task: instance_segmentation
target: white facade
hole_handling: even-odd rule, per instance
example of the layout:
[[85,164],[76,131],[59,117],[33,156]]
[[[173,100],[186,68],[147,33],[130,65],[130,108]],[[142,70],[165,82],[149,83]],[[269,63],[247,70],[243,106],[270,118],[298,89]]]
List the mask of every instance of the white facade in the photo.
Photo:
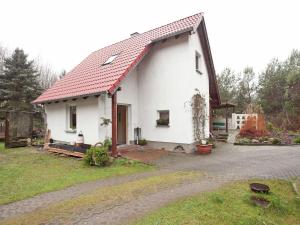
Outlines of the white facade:
[[[199,38],[197,33],[189,35],[181,35],[178,39],[172,38],[164,42],[155,44],[150,51],[134,70],[121,82],[121,91],[118,91],[117,100],[118,104],[127,106],[127,144],[134,139],[134,127],[140,127],[142,132],[142,137],[151,142],[186,144],[191,144],[194,142],[193,133],[192,114],[189,102],[195,93],[195,88],[199,89],[201,94],[205,96],[207,105],[207,121],[205,131],[205,136],[209,137],[209,82],[208,75]],[[111,100],[106,94],[102,94],[98,98],[91,96],[86,99],[79,99],[75,101],[71,101],[47,104],[45,105],[47,116],[47,123],[52,135],[52,139],[63,141],[75,141],[78,134],[81,130],[85,138],[85,143],[93,144],[111,135],[111,127],[106,127],[100,126],[101,121],[100,117],[111,118]],[[68,106],[73,104],[77,107],[77,126],[76,133],[68,133]],[[170,121],[169,126],[159,127],[156,124],[159,110],[169,110],[169,115]],[[196,50],[200,55],[200,68],[201,74],[195,70],[195,56]]]
[[232,116],[232,125],[233,129],[241,129],[244,124],[245,124],[246,120],[250,117],[255,117],[256,119],[258,118],[258,114],[239,114],[233,113]]

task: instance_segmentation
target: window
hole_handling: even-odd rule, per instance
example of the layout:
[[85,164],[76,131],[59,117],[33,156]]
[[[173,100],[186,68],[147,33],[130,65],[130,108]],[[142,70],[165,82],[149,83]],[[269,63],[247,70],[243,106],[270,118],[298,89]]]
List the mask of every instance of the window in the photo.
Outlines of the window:
[[162,110],[158,111],[158,118],[156,122],[157,122],[157,126],[169,126],[169,110]]
[[200,53],[196,51],[195,54],[195,68],[198,73],[202,74],[201,69],[201,57]]
[[111,64],[115,59],[118,55],[119,54],[115,54],[111,56],[106,60],[106,62],[101,65],[104,65]]
[[76,130],[77,120],[76,110],[76,106],[70,106],[69,109],[69,128],[72,130]]

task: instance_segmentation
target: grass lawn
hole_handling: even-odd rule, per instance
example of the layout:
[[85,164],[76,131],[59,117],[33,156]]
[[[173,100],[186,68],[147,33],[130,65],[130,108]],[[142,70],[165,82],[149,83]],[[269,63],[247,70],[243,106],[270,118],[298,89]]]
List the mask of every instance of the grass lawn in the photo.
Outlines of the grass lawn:
[[34,196],[38,194],[62,189],[75,184],[116,176],[141,172],[154,169],[153,167],[138,163],[134,163],[129,165],[125,165],[118,163],[112,166],[104,168],[85,166],[82,161],[74,158],[66,157],[61,157],[38,151],[33,148],[22,148],[4,149],[3,143],[0,143],[0,205]]
[[4,143],[2,142],[0,142],[0,151],[4,150]]
[[[74,215],[85,212],[88,214],[93,210],[98,213],[105,208],[111,208],[129,201],[151,193],[157,192],[159,189],[173,186],[181,183],[190,181],[201,178],[202,174],[197,172],[189,171],[191,172],[173,172],[161,175],[153,176],[123,183],[113,186],[99,188],[74,198],[50,204],[46,208],[37,209],[29,213],[19,215],[0,222],[0,224],[10,225],[33,224],[31,225],[40,224],[52,224],[53,221],[56,224],[73,224],[72,217],[74,220]],[[100,208],[96,209],[98,204],[101,204]]]
[[293,225],[300,224],[300,199],[297,199],[290,182],[279,180],[264,180],[263,182],[270,185],[271,193],[265,197],[272,202],[269,207],[265,209],[252,205],[249,201],[249,197],[254,194],[249,189],[248,184],[251,182],[237,182],[224,187],[214,192],[201,194],[197,196],[193,197],[173,203],[139,220],[134,224],[139,225],[178,225],[187,224],[191,225],[195,224],[208,225],[216,224],[241,225],[271,225],[278,224]]

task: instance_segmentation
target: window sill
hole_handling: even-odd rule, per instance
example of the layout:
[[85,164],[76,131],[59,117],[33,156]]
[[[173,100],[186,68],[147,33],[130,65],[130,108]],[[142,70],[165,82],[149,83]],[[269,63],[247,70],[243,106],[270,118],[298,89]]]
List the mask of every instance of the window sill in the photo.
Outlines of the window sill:
[[202,72],[200,70],[196,69],[196,72],[200,74],[201,76],[202,74]]
[[157,123],[156,127],[163,127],[167,128],[171,126],[169,125],[158,125]]
[[64,131],[67,133],[76,133],[76,128],[75,130],[71,129],[67,130]]

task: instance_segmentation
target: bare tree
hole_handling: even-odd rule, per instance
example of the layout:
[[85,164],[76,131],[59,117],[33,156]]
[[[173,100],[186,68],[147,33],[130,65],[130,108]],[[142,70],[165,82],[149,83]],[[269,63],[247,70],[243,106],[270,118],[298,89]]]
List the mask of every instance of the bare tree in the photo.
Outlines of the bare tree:
[[0,75],[2,75],[4,70],[4,60],[7,55],[7,49],[4,47],[0,45]]
[[52,86],[59,78],[58,74],[55,72],[49,64],[45,64],[41,63],[41,60],[37,59],[35,61],[35,67],[39,74],[39,78],[40,88],[41,86],[42,90],[46,90]]

